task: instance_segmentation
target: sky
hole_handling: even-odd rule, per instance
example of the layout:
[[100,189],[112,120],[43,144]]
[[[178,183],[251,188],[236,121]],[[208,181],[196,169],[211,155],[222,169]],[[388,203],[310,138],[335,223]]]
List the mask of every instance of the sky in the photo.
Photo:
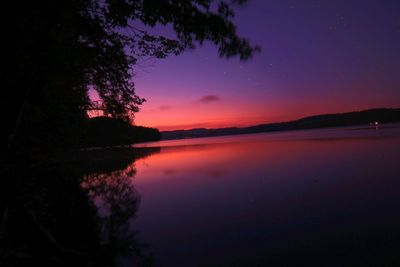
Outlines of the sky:
[[291,120],[310,115],[353,111],[381,107],[400,108],[400,1],[396,0],[249,0],[249,3],[237,10],[234,20],[240,35],[247,38],[254,44],[261,46],[262,52],[254,56],[250,61],[242,62],[237,58],[223,59],[218,56],[217,49],[209,43],[180,55],[142,63],[135,71],[136,93],[147,100],[136,115],[135,121],[137,125],[155,127],[161,130],[169,130],[199,128],[214,128],[236,126],[241,127],[258,124]]

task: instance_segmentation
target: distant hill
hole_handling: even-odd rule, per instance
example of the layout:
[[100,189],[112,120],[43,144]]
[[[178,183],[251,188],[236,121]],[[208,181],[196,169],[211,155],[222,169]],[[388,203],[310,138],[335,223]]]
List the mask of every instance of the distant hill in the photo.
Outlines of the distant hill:
[[372,122],[387,123],[396,122],[400,122],[400,108],[396,109],[380,108],[378,109],[372,109],[368,110],[344,113],[318,115],[307,117],[297,120],[287,122],[283,122],[266,124],[262,124],[254,126],[242,128],[234,127],[228,128],[208,129],[202,128],[187,130],[165,131],[161,133],[161,139],[165,140],[190,138],[214,136],[233,135],[238,134],[257,133],[279,131],[319,128],[358,125],[368,125]]

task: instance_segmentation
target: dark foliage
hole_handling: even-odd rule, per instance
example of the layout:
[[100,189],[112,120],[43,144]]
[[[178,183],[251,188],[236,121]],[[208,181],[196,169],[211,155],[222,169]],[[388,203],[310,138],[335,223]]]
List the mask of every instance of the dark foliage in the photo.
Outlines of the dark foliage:
[[[118,253],[129,253],[137,259],[136,264],[145,266],[151,262],[151,257],[142,251],[142,244],[136,242],[134,234],[125,232],[127,220],[135,215],[139,199],[128,178],[135,174],[134,167],[124,177],[112,164],[122,165],[117,159],[124,155],[132,161],[138,157],[137,151],[78,151],[70,149],[80,146],[110,146],[159,139],[158,130],[130,125],[134,114],[145,100],[136,95],[133,80],[135,67],[139,60],[147,57],[162,58],[172,54],[177,55],[186,49],[209,40],[218,47],[220,56],[229,57],[237,55],[243,60],[249,58],[257,48],[251,46],[247,40],[238,36],[232,20],[233,14],[232,5],[242,4],[246,1],[232,1],[231,5],[224,1],[200,0],[137,0],[45,0],[41,1],[12,1],[3,6],[5,22],[3,29],[3,92],[0,102],[3,120],[0,162],[2,182],[0,189],[0,266],[113,266]],[[170,25],[176,32],[176,39],[153,35],[147,30],[157,25]],[[101,216],[92,201],[98,196],[108,203],[110,211],[109,216]],[[96,109],[111,118],[89,119],[87,113]],[[91,89],[97,92],[101,100],[95,103],[88,97]],[[69,164],[72,153],[76,153],[74,160],[75,168]],[[99,175],[98,170],[108,170],[108,175]],[[91,169],[91,175],[84,171],[85,167]],[[79,183],[83,176],[84,184]]]
[[132,125],[124,120],[118,119],[114,119],[107,117],[96,117],[86,121],[84,133],[82,140],[82,146],[87,147],[98,147],[122,145],[127,145],[139,142],[150,141],[155,141],[160,139],[160,134],[157,129]]
[[[145,100],[136,95],[132,79],[134,70],[138,60],[149,57],[163,58],[171,54],[179,54],[186,48],[191,48],[206,41],[214,43],[218,47],[220,56],[229,57],[237,55],[242,59],[247,59],[259,48],[251,46],[247,40],[238,36],[232,20],[234,13],[232,7],[246,1],[236,1],[184,0],[165,1],[143,0],[136,1],[126,0],[63,0],[59,1],[45,0],[37,1],[12,2],[4,8],[10,19],[7,23],[5,29],[7,35],[4,59],[5,74],[3,83],[6,94],[1,98],[1,106],[6,117],[4,137],[5,146],[34,147],[40,149],[63,145],[67,147],[79,143],[80,131],[88,110],[100,110],[104,115],[129,121]],[[176,33],[176,39],[152,35],[146,30],[157,25],[170,25]],[[87,94],[90,89],[96,90],[101,100],[93,103]]]

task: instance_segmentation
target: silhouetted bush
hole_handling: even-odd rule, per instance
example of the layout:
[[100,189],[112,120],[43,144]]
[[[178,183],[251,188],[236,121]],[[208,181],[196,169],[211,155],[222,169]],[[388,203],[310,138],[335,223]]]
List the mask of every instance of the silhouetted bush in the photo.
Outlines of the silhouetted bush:
[[155,141],[160,139],[160,134],[158,130],[154,128],[145,127],[132,125],[124,120],[107,117],[97,117],[88,119],[85,125],[83,141],[82,146],[87,147],[101,147],[108,146],[129,145],[134,143],[150,141]]

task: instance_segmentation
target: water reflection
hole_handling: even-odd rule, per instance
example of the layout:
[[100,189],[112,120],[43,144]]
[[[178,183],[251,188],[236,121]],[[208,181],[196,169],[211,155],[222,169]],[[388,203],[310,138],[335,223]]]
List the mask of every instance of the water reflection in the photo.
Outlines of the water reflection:
[[137,173],[135,184],[142,197],[141,207],[134,225],[151,245],[155,256],[155,266],[358,266],[400,266],[399,252],[400,248],[400,183],[399,174],[400,128],[383,128],[378,131],[346,128],[283,133],[168,141],[145,145],[150,146],[161,146],[161,152],[146,160],[136,162]]
[[382,129],[378,131],[348,130],[329,131],[325,134],[315,131],[277,135],[252,135],[202,140],[176,141],[160,148],[155,143],[153,147],[91,152],[87,155],[81,154],[74,164],[48,164],[32,167],[26,176],[27,167],[19,167],[26,177],[7,191],[3,187],[0,194],[8,197],[6,205],[1,205],[0,252],[0,266],[136,266],[364,266],[399,266],[400,232],[400,184],[399,173],[400,129]]
[[124,149],[89,151],[67,156],[61,160],[54,161],[23,162],[14,167],[9,164],[9,170],[1,170],[3,178],[5,174],[12,175],[5,187],[0,188],[3,199],[0,208],[0,266],[121,266],[125,262],[132,266],[152,266],[152,257],[149,247],[137,237],[136,232],[129,225],[135,217],[139,204],[139,197],[131,181],[137,172],[133,163],[137,160],[159,152],[157,148],[149,149]]
[[120,261],[117,265],[122,265],[122,261],[132,261],[129,263],[141,266],[151,266],[153,261],[152,255],[148,251],[147,246],[138,239],[136,233],[130,226],[130,221],[134,219],[139,205],[139,196],[133,185],[133,179],[136,174],[136,169],[133,161],[124,169],[106,173],[94,173],[85,175],[80,186],[87,191],[90,200],[97,208],[98,217],[101,228],[101,240],[107,251]]

